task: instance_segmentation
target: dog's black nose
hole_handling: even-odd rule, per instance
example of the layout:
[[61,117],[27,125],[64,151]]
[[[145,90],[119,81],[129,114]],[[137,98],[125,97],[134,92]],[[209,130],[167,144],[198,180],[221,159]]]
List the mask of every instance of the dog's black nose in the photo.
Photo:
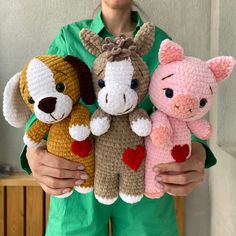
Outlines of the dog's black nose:
[[55,109],[56,102],[57,98],[53,97],[48,97],[43,99],[39,102],[38,107],[39,109],[46,113],[52,113]]

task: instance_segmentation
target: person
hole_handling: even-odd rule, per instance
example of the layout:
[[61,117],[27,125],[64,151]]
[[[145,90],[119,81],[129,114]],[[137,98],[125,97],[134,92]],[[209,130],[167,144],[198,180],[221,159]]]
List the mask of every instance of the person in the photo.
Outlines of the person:
[[[192,139],[192,150],[191,157],[183,163],[177,163],[161,164],[156,168],[157,180],[168,194],[159,199],[149,199],[145,197],[137,204],[128,204],[119,199],[112,205],[102,205],[94,198],[94,194],[90,193],[85,195],[80,194],[75,191],[71,197],[62,199],[51,196],[49,218],[46,235],[70,235],[103,236],[108,235],[108,223],[111,218],[113,235],[118,236],[132,235],[139,236],[161,235],[171,236],[178,235],[173,197],[170,195],[184,196],[188,194],[198,185],[203,181],[204,175],[204,167],[207,168],[215,164],[216,160],[213,154],[204,141],[200,140],[193,136]],[[143,22],[138,12],[132,10],[133,0],[101,0],[101,9],[95,18],[90,20],[84,20],[73,23],[61,28],[59,33],[49,47],[48,54],[56,54],[61,56],[68,55],[72,55],[80,58],[91,68],[95,57],[88,52],[83,46],[79,37],[79,33],[82,28],[87,28],[96,33],[102,38],[119,36],[120,34],[124,34],[129,37],[134,37],[141,26]],[[24,148],[21,157],[21,162],[23,169],[32,174],[47,194],[58,195],[68,192],[72,186],[81,184],[88,177],[82,165],[65,160],[48,153],[44,145],[35,149]],[[158,50],[161,42],[165,39],[170,37],[160,28],[156,26],[154,45],[148,54],[143,58],[147,64],[151,75],[158,65]],[[140,107],[144,108],[150,114],[154,108],[147,95],[144,100],[140,103]],[[27,130],[36,119],[33,113],[26,126]],[[88,107],[92,114],[97,108],[97,104]]]

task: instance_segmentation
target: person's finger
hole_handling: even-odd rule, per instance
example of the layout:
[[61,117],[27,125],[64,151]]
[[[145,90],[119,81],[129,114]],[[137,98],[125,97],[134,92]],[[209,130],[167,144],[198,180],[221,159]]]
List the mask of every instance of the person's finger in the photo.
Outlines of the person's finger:
[[60,189],[56,189],[48,187],[47,185],[43,183],[39,183],[42,188],[46,194],[57,196],[60,195],[67,193],[71,191],[71,188]]
[[202,171],[200,170],[204,169],[204,164],[201,160],[194,156],[191,156],[190,158],[183,162],[175,162],[159,164],[152,169],[158,174],[158,173],[169,172],[178,172],[195,171]]
[[192,172],[185,172],[181,174],[174,175],[166,174],[161,174],[156,176],[156,181],[160,182],[165,184],[166,183],[172,184],[183,185],[193,182],[203,182],[204,176],[204,171],[200,172],[194,171],[190,171]]
[[49,153],[45,150],[42,153],[42,150],[41,150],[39,155],[37,155],[39,159],[40,163],[41,163],[46,166],[54,168],[62,169],[75,170],[83,170],[84,168],[85,167],[81,164],[77,162],[75,162],[68,160],[65,159],[54,155]]
[[84,179],[84,180],[89,178],[89,177],[85,171],[74,170],[62,169],[54,168],[43,165],[41,165],[38,170],[38,174],[42,176],[47,176],[56,178],[61,179]]
[[200,184],[196,182],[193,182],[185,185],[166,184],[163,184],[163,188],[165,192],[169,193],[170,195],[179,196],[186,196],[191,193],[194,188],[198,185]]

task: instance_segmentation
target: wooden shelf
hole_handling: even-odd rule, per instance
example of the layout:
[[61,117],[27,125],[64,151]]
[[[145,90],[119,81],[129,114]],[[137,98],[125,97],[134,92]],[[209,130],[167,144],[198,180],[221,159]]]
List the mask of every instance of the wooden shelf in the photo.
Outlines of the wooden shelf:
[[4,177],[0,177],[0,186],[39,186],[39,185],[32,176],[27,174],[23,172],[12,172],[10,176]]

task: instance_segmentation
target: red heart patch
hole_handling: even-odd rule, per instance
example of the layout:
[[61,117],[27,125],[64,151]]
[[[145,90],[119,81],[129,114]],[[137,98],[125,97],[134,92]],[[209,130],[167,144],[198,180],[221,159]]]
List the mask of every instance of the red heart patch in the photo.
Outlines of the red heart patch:
[[190,152],[189,145],[187,144],[183,145],[175,145],[171,151],[171,154],[174,159],[175,160],[177,161],[175,162],[182,162],[186,160]]
[[73,143],[71,145],[71,152],[76,155],[78,155],[83,158],[87,157],[89,155],[92,145],[91,141],[88,137],[86,140],[80,141],[73,141]]
[[145,148],[143,146],[139,145],[138,145],[135,150],[128,148],[124,151],[122,161],[132,169],[132,170],[137,171],[140,166],[142,162],[145,157]]

